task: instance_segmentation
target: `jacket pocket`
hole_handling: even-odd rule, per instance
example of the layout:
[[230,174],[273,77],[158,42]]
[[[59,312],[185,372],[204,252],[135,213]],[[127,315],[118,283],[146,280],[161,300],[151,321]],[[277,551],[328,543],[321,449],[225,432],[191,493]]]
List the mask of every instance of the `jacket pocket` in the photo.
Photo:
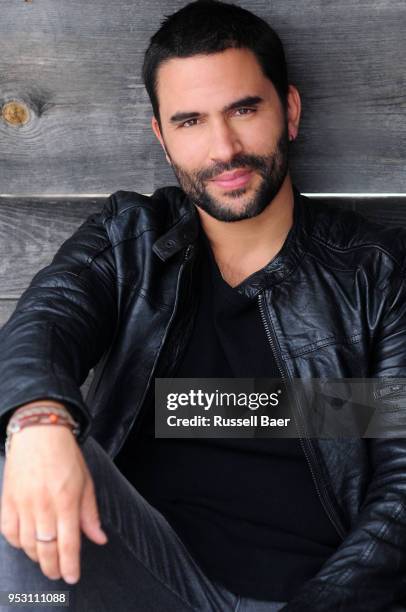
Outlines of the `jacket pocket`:
[[362,337],[362,333],[356,333],[351,335],[339,334],[331,334],[323,338],[318,340],[299,347],[296,349],[291,348],[289,351],[289,358],[297,357],[328,346],[333,345],[338,345],[342,344],[347,345],[355,344],[361,341]]

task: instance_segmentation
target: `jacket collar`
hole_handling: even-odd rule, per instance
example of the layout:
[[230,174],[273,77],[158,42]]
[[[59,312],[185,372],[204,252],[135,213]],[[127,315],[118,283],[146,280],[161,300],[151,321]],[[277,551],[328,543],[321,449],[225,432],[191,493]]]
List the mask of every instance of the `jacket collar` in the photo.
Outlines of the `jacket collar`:
[[195,207],[183,191],[179,187],[171,186],[158,189],[154,193],[150,198],[160,200],[166,210],[170,207],[170,216],[172,220],[170,228],[154,242],[152,248],[156,255],[164,262],[190,244],[195,242],[198,237],[200,229],[200,223],[199,216]]
[[[263,268],[249,277],[247,283],[244,281],[241,287],[244,293],[251,297],[261,290],[265,284],[270,285],[280,282],[292,273],[304,256],[307,249],[306,245],[312,232],[313,218],[312,204],[294,187],[294,200],[293,223],[282,247],[273,259]],[[174,220],[169,230],[155,241],[152,248],[162,261],[166,261],[176,253],[197,241],[199,234],[202,229],[199,216],[194,205],[190,201],[184,192],[179,187],[167,187],[157,190],[152,197],[166,198],[166,206],[171,205]]]

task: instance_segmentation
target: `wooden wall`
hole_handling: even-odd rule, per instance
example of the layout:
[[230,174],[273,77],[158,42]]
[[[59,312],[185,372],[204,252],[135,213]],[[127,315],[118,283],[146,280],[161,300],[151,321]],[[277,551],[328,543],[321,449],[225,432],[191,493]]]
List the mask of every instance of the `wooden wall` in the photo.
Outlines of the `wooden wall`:
[[[61,243],[68,237],[88,214],[101,208],[104,196],[122,188],[149,194],[159,186],[177,183],[150,128],[151,108],[141,80],[141,63],[148,41],[164,17],[187,3],[178,1],[144,0],[30,0],[0,1],[0,326],[14,310],[15,302],[36,271],[48,263]],[[300,88],[303,104],[303,118],[299,137],[292,149],[293,177],[298,188],[304,193],[354,194],[337,198],[340,205],[361,210],[365,215],[395,225],[406,225],[405,119],[406,97],[406,0],[314,0],[298,2],[293,0],[246,0],[238,3],[268,20],[280,34],[285,45],[292,81]],[[397,195],[381,198],[381,193]],[[363,194],[376,195],[367,200]]]
[[[31,0],[0,0],[0,108],[16,99],[21,105],[16,125],[0,120],[0,193],[27,195],[110,193],[120,188],[150,193],[155,186],[173,182],[173,176],[150,129],[150,105],[141,80],[141,61],[149,39],[164,18],[187,2],[154,0]],[[292,82],[297,84],[303,96],[303,120],[300,138],[294,146],[293,165],[300,189],[305,192],[406,192],[405,154],[406,128],[405,114],[406,70],[406,2],[402,0],[278,0],[246,0],[238,3],[267,19],[280,34],[285,44]]]

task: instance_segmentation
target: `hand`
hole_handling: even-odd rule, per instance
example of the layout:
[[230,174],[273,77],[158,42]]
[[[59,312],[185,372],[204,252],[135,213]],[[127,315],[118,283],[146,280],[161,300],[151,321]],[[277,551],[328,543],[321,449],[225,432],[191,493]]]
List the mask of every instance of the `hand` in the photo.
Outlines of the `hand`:
[[[39,563],[42,571],[50,579],[62,578],[69,583],[78,582],[80,574],[80,548],[81,528],[87,537],[97,544],[105,544],[108,538],[100,526],[94,485],[79,445],[69,428],[61,425],[31,425],[12,435],[9,452],[5,462],[1,509],[0,530],[10,544],[25,551],[32,560]],[[58,540],[46,543],[35,541],[36,534],[56,535]]]

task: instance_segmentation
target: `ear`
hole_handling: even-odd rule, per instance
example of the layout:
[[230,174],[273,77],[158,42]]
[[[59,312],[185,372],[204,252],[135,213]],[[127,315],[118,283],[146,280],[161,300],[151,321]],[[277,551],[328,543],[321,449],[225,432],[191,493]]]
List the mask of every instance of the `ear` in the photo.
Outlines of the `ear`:
[[159,124],[157,120],[153,115],[151,122],[152,129],[155,135],[159,141],[165,153],[166,158],[169,164],[171,165],[171,161],[169,156],[166,150],[164,142],[159,125]]
[[298,90],[295,86],[290,84],[288,89],[287,102],[287,110],[288,132],[290,141],[294,141],[298,135],[300,119],[301,115],[301,100],[300,95]]

